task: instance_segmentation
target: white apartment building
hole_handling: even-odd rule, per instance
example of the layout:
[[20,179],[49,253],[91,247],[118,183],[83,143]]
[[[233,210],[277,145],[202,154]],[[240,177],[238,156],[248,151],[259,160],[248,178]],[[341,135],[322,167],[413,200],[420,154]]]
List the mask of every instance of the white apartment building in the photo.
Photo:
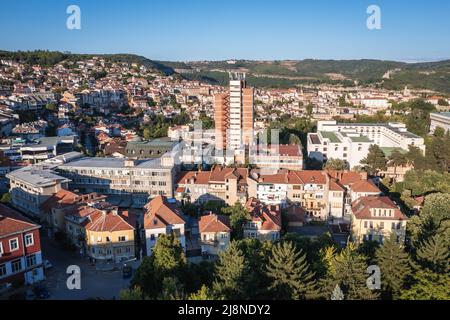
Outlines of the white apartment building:
[[450,112],[444,112],[440,113],[431,113],[430,116],[431,122],[430,129],[430,133],[433,134],[438,127],[439,127],[445,130],[445,132],[449,132],[450,130]]
[[317,133],[309,133],[307,147],[308,155],[322,162],[332,158],[346,160],[349,164],[351,168],[361,164],[359,162],[367,156],[370,145],[375,144],[381,147],[387,153],[395,148],[408,150],[410,145],[420,148],[425,153],[424,139],[407,131],[405,124],[399,123],[339,123],[332,120],[330,121],[319,121],[318,126]]

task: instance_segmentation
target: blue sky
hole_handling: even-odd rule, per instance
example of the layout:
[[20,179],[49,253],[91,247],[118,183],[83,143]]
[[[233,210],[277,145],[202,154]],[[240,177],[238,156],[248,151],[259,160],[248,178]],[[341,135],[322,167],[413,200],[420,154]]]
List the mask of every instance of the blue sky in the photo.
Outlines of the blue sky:
[[[13,50],[49,49],[79,53],[133,53],[160,60],[219,60],[235,58],[240,59],[354,59],[367,58],[408,61],[450,58],[450,0],[407,1],[403,0],[247,0],[243,1],[233,0],[222,1],[212,0],[24,0],[2,0],[0,14],[0,49]],[[81,30],[67,30],[66,25],[66,9],[71,3],[81,7]],[[371,3],[381,7],[382,30],[368,30],[366,26],[367,15],[366,10]]]

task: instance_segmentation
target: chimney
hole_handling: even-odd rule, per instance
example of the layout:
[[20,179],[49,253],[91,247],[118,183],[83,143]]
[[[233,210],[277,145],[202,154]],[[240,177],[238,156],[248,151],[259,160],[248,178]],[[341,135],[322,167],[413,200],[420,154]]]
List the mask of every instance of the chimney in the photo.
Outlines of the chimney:
[[122,216],[127,217],[129,217],[129,212],[126,210],[122,212]]

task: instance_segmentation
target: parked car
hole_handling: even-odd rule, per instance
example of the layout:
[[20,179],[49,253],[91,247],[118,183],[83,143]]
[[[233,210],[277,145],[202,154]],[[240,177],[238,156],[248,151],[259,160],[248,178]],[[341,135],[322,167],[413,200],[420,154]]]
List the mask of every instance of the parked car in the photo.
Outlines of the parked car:
[[122,269],[122,274],[124,279],[130,278],[132,276],[132,272],[133,270],[131,266],[129,265],[124,265]]
[[33,289],[33,293],[35,294],[36,298],[40,300],[44,300],[50,298],[50,293],[44,285],[36,285]]
[[47,269],[45,270],[52,268],[53,266],[51,262],[49,260],[45,259],[43,262],[44,269]]

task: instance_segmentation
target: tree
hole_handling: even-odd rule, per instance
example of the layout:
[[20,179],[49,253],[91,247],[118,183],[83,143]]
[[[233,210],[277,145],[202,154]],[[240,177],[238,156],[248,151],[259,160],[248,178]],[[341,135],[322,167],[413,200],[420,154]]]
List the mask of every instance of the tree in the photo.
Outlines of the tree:
[[219,260],[217,261],[215,273],[215,279],[213,283],[214,296],[228,300],[235,299],[246,299],[246,276],[249,271],[248,264],[242,251],[238,248],[237,244],[234,240],[225,251],[219,252]]
[[386,157],[384,153],[379,146],[374,144],[369,147],[369,152],[366,158],[362,159],[360,163],[364,166],[367,172],[371,175],[376,175],[381,170],[386,170],[387,166],[387,161]]
[[184,293],[182,287],[182,286],[177,278],[173,277],[164,277],[162,283],[162,288],[160,296],[159,294],[159,299],[162,300],[180,300],[184,299]]
[[230,220],[230,224],[232,228],[233,232],[234,239],[242,239],[243,235],[243,226],[245,222],[251,219],[250,215],[248,211],[240,202],[236,202],[236,204],[232,206],[228,207],[222,208],[222,213],[229,216]]
[[163,275],[167,277],[171,276],[180,278],[182,270],[186,267],[187,262],[181,244],[174,234],[167,235],[163,234],[158,237],[156,245],[153,249],[153,253],[154,259],[153,263],[156,273]]
[[323,169],[327,170],[340,171],[348,170],[349,169],[349,165],[345,160],[339,159],[337,159],[329,158],[325,164],[324,163]]
[[0,203],[6,204],[7,203],[11,202],[11,195],[8,191],[7,193],[4,193],[0,199]]
[[141,288],[145,295],[155,298],[159,294],[160,286],[158,282],[153,264],[154,256],[144,257],[141,263],[137,269],[132,279],[131,283],[131,287],[133,288],[137,287]]
[[399,149],[395,149],[391,154],[388,159],[388,165],[394,167],[394,182],[396,181],[397,177],[397,168],[400,167],[406,166],[408,163],[408,159],[406,155],[398,150]]
[[376,261],[381,271],[381,282],[383,297],[390,299],[395,299],[399,298],[407,277],[410,273],[410,266],[408,254],[404,251],[403,247],[398,244],[396,235],[393,232],[391,235],[376,252]]
[[423,243],[438,233],[442,237],[441,241],[448,243],[450,242],[450,193],[437,193],[426,196],[423,208],[418,216],[413,216],[408,223],[408,230],[413,245],[420,247],[422,242]]
[[377,293],[370,290],[367,286],[367,272],[366,274],[367,265],[365,261],[365,257],[358,253],[355,246],[350,242],[339,254],[333,249],[326,249],[323,259],[323,263],[327,266],[327,275],[321,280],[322,296],[329,299],[336,285],[339,285],[346,299],[351,300],[369,300],[377,298]]
[[137,286],[134,287],[129,289],[127,289],[121,290],[119,294],[119,299],[122,300],[141,300],[145,299],[145,296],[141,288]]
[[[173,278],[177,285],[176,290],[180,289],[177,284],[181,284],[185,274],[187,265],[183,249],[178,239],[173,235],[163,235],[159,236],[156,244],[150,257],[144,257],[131,282],[131,287],[139,286],[145,294],[154,299],[160,297],[162,292],[167,298],[171,293],[175,298],[180,291],[172,290],[174,282],[168,278]],[[165,289],[163,286],[164,282],[166,285]],[[162,290],[166,290],[164,294]]]
[[409,289],[402,291],[401,299],[412,300],[450,300],[450,276],[447,274],[443,275],[435,273],[427,269],[415,271],[413,278],[413,284]]
[[309,299],[316,296],[317,292],[316,286],[316,282],[314,278],[314,274],[309,270],[308,262],[306,260],[306,255],[296,249],[292,242],[284,242],[273,245],[272,253],[267,266],[267,276],[271,279],[272,283],[269,288],[274,293],[273,298],[282,300],[293,299]]
[[449,263],[450,253],[449,248],[450,242],[445,241],[444,237],[439,234],[437,234],[432,237],[421,244],[417,251],[417,259],[421,265],[437,273],[444,274],[450,272]]
[[266,273],[266,269],[272,249],[273,244],[269,241],[260,242],[260,240],[252,238],[248,238],[237,241],[237,246],[243,253],[249,269],[246,276],[246,284],[245,288],[246,292],[246,296],[250,299],[269,299],[271,297],[267,289],[269,285],[270,281]]
[[193,293],[188,296],[188,300],[204,300],[202,301],[209,300],[214,300],[214,298],[212,294],[210,289],[207,286],[203,285],[202,286],[197,292]]

